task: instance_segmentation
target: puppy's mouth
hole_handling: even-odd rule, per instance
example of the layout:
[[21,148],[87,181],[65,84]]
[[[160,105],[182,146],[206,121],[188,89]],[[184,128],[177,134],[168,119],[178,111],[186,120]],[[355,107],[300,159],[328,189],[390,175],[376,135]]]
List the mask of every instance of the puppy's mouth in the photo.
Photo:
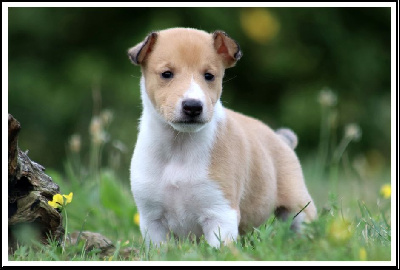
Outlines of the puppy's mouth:
[[170,122],[170,125],[176,130],[180,132],[196,132],[200,130],[204,127],[207,122],[203,120],[197,119],[186,119],[182,120],[179,120]]
[[189,119],[190,120],[185,120],[175,121],[171,122],[174,124],[191,125],[197,124],[201,125],[206,124],[206,122],[201,120]]

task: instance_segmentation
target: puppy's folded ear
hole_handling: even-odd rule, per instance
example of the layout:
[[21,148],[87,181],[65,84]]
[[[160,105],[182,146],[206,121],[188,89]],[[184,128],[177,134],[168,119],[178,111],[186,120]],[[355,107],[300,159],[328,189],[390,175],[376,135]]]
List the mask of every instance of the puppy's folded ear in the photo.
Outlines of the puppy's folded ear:
[[214,45],[215,50],[216,49],[217,53],[221,55],[222,58],[225,65],[225,68],[233,67],[237,61],[241,58],[242,54],[239,44],[234,40],[228,36],[225,32],[221,31],[218,30],[213,33]]
[[154,45],[157,39],[158,35],[156,32],[151,32],[146,38],[146,39],[128,50],[128,55],[130,59],[133,64],[138,65],[142,64],[148,54],[151,52]]

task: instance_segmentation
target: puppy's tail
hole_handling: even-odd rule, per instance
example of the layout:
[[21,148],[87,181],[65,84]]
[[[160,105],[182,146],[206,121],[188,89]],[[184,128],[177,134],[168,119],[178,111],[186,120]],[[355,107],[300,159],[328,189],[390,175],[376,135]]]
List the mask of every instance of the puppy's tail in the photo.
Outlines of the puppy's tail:
[[275,131],[277,135],[293,149],[295,149],[298,143],[298,139],[296,134],[290,129],[286,128],[280,128]]

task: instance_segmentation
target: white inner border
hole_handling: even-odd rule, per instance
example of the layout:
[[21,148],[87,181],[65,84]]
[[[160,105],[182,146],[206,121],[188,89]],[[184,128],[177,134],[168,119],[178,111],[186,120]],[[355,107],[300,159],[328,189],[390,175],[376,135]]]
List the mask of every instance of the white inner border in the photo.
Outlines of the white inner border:
[[[199,262],[173,261],[150,262],[136,261],[131,262],[119,261],[107,262],[109,261],[101,261],[97,262],[93,261],[84,262],[71,261],[67,263],[72,266],[85,265],[100,265],[117,266],[140,265],[202,265],[206,266],[213,265],[219,266],[226,265],[241,265],[258,266],[262,265],[293,266],[302,265],[313,266],[334,265],[341,266],[345,265],[352,266],[392,266],[396,265],[397,247],[398,240],[397,233],[397,224],[398,190],[396,178],[397,160],[396,153],[398,149],[396,137],[397,109],[396,73],[397,69],[396,62],[398,59],[396,43],[396,25],[398,28],[398,23],[396,20],[396,2],[259,2],[218,2],[212,3],[196,2],[192,3],[178,2],[156,2],[152,3],[144,2],[131,3],[119,2],[79,2],[75,3],[63,2],[56,3],[54,2],[22,2],[20,3],[11,2],[2,4],[2,90],[2,167],[2,239],[8,239],[8,219],[7,215],[8,211],[8,181],[4,180],[8,178],[8,151],[5,151],[8,145],[7,125],[8,119],[8,7],[391,7],[391,13],[391,117],[391,184],[392,188],[391,205],[391,220],[392,236],[391,261],[382,262],[374,261],[320,261],[284,261],[280,262],[274,261],[203,261]],[[28,261],[17,262],[15,261],[8,261],[8,241],[2,240],[2,266],[24,266],[28,265],[37,266],[41,265],[50,266],[50,265],[61,266],[65,265],[64,261],[54,262],[40,261],[42,262]]]

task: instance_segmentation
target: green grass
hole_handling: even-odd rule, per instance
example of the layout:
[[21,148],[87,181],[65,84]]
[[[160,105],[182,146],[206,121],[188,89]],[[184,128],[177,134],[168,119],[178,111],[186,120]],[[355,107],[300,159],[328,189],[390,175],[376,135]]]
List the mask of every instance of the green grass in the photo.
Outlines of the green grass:
[[[366,260],[377,261],[391,261],[390,214],[390,202],[379,195],[379,187],[391,178],[379,177],[379,182],[370,180],[368,188],[365,183],[343,178],[337,182],[337,193],[332,193],[330,189],[335,189],[329,181],[322,179],[308,179],[307,183],[319,209],[319,219],[305,226],[302,234],[296,234],[289,229],[290,222],[277,221],[273,215],[264,225],[240,237],[236,243],[224,246],[220,250],[210,247],[203,238],[197,243],[189,239],[175,240],[171,238],[166,244],[158,248],[153,247],[146,251],[138,226],[133,219],[136,209],[128,184],[124,183],[110,170],[102,169],[98,180],[88,178],[81,181],[69,175],[68,180],[55,171],[48,172],[59,185],[63,194],[74,192],[73,200],[66,208],[68,215],[68,232],[86,230],[101,233],[122,249],[128,247],[133,248],[131,254],[119,254],[118,247],[112,256],[103,257],[99,256],[99,250],[86,251],[82,241],[74,245],[67,244],[64,249],[55,241],[50,241],[50,245],[44,246],[36,242],[21,245],[14,254],[9,256],[9,261],[61,261],[65,260],[82,261],[115,260],[144,261],[292,261],[359,261],[362,248],[366,251]],[[312,166],[311,162],[305,165],[305,175],[309,172],[307,166]]]

